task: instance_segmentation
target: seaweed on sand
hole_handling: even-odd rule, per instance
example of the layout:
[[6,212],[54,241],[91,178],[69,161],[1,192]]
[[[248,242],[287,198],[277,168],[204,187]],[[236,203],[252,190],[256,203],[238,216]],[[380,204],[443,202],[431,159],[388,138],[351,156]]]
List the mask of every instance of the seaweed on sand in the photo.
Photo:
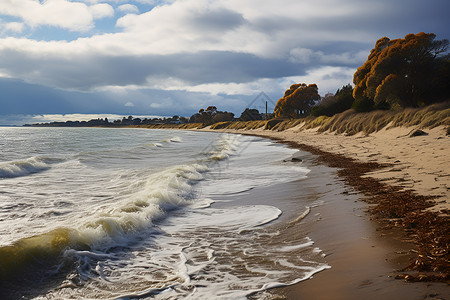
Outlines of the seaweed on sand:
[[340,154],[329,153],[312,146],[293,142],[286,142],[292,147],[306,151],[318,156],[317,161],[338,169],[338,175],[350,186],[367,196],[366,201],[373,205],[368,210],[385,229],[392,228],[401,228],[414,242],[417,248],[412,250],[414,254],[412,261],[399,272],[409,272],[395,276],[410,281],[432,281],[449,282],[450,278],[450,219],[449,211],[433,212],[426,209],[434,205],[433,197],[419,195],[410,190],[404,190],[400,187],[388,185],[372,177],[364,176],[369,172],[389,166],[372,162],[368,163],[360,162]]

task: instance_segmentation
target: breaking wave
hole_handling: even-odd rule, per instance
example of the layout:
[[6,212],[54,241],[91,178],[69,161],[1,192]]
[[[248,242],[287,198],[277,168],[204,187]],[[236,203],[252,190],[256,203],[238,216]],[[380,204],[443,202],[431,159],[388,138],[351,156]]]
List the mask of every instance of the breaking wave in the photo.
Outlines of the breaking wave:
[[63,159],[47,157],[45,156],[34,156],[29,158],[20,160],[10,161],[0,163],[0,178],[11,178],[29,175],[47,170],[51,168],[52,164],[58,163],[63,161]]

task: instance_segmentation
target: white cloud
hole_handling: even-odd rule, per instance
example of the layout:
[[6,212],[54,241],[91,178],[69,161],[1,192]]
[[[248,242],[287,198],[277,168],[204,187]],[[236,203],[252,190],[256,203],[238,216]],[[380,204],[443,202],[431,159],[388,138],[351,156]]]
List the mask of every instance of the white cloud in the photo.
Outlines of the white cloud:
[[[250,0],[246,1],[228,0],[184,0],[155,7],[150,11],[139,15],[129,14],[117,20],[117,27],[123,29],[122,33],[97,35],[90,38],[83,38],[65,45],[58,45],[58,49],[43,42],[36,44],[38,51],[54,49],[54,53],[69,52],[81,50],[89,51],[88,55],[99,53],[109,55],[130,55],[192,53],[203,51],[225,51],[247,53],[267,58],[278,58],[289,57],[292,48],[305,48],[310,44],[317,44],[318,40],[330,42],[337,41],[362,42],[374,39],[364,32],[325,28],[311,29],[318,20],[349,14],[355,10],[344,3],[339,5],[340,9],[324,9],[321,4],[311,8],[302,1],[290,1],[284,0],[279,2]],[[99,4],[89,7],[82,3],[63,0],[49,0],[42,5],[36,0],[17,0],[21,5],[7,5],[13,0],[6,0],[0,4],[0,12],[20,16],[31,26],[49,24],[73,30],[87,30],[92,27],[94,17],[108,16],[112,14],[112,8],[106,4]],[[47,7],[52,3],[59,8],[58,12]],[[121,6],[131,9],[132,5],[128,3]],[[347,13],[344,8],[350,8]],[[298,17],[301,12],[302,18]]]
[[124,5],[120,5],[117,9],[118,9],[118,11],[125,13],[133,13],[138,14],[139,12],[139,10],[137,6],[130,4],[122,4]]
[[228,95],[254,95],[263,91],[267,93],[275,93],[286,90],[291,85],[295,83],[305,83],[309,84],[314,83],[318,84],[320,93],[323,94],[329,92],[333,93],[342,86],[352,82],[353,76],[355,69],[346,67],[337,67],[325,66],[309,70],[304,76],[291,76],[280,78],[264,78],[245,83],[212,83],[196,85],[192,85],[184,84],[180,81],[169,84],[167,86],[159,85],[158,88],[166,90],[179,90],[190,92],[207,93],[213,95],[221,94]]
[[96,4],[88,7],[90,12],[91,12],[93,18],[96,19],[100,19],[105,17],[109,17],[114,15],[114,10],[112,6],[108,4],[103,3],[101,4]]
[[0,19],[0,33],[5,33],[9,32],[14,33],[20,33],[24,30],[25,26],[23,23],[17,22],[9,22],[3,23]]
[[[353,14],[365,15],[367,6],[358,8],[352,1],[345,1],[332,9],[328,7],[332,1],[327,1],[323,4],[307,5],[306,1],[262,1],[250,0],[246,1],[228,0],[211,1],[207,0],[184,0],[156,7],[150,11],[139,15],[128,15],[118,19],[117,24],[126,33],[122,36],[135,54],[152,53],[165,53],[196,52],[204,50],[244,52],[266,57],[283,57],[289,55],[289,49],[316,44],[316,40],[361,42],[374,38],[364,32],[356,30],[339,25],[343,18],[349,17]],[[104,39],[103,42],[113,45],[115,41]],[[325,26],[331,22],[331,27]],[[122,47],[116,43],[115,47]]]
[[280,79],[259,79],[254,81],[246,83],[212,83],[196,85],[191,86],[186,84],[184,85],[181,84],[177,85],[168,85],[166,88],[160,87],[166,90],[181,90],[190,92],[207,93],[213,95],[221,94],[228,95],[253,95],[258,93],[264,91],[268,93],[278,91],[282,88],[279,84]]
[[129,107],[134,107],[135,106],[134,103],[133,103],[130,101],[129,101],[125,103],[124,106]]
[[21,18],[25,23],[31,27],[46,25],[59,27],[73,31],[86,31],[92,28],[94,19],[112,15],[111,14],[112,7],[107,4],[98,4],[90,6],[80,2],[72,2],[65,0],[48,0],[41,2],[38,0],[2,0],[0,3],[0,13],[3,14]]
[[314,83],[318,84],[320,94],[324,95],[329,92],[334,94],[338,88],[341,88],[342,86],[353,82],[353,77],[355,70],[354,68],[342,67],[325,66],[314,69],[309,70],[306,75],[300,76],[293,76],[284,78],[280,81],[280,85],[285,87],[286,90],[289,86],[295,83],[305,83],[310,84]]

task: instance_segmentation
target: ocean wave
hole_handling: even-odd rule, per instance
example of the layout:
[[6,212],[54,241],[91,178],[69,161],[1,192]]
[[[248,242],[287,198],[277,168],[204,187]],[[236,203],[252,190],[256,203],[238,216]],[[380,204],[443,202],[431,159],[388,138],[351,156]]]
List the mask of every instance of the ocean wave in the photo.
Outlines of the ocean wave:
[[[9,245],[0,247],[0,280],[8,280],[17,276],[22,276],[32,270],[37,270],[42,273],[68,261],[78,261],[78,274],[88,276],[95,263],[86,265],[82,262],[109,254],[115,247],[128,247],[142,239],[143,234],[147,236],[159,232],[156,222],[168,217],[171,211],[188,206],[194,210],[209,207],[213,200],[200,198],[195,184],[203,179],[212,166],[205,160],[189,164],[172,166],[164,170],[143,176],[136,176],[118,195],[114,206],[105,204],[89,215],[80,218],[80,223],[75,227],[61,227],[50,229],[46,232],[16,241]],[[2,163],[4,165],[12,165],[21,167],[9,173],[2,173],[13,177],[49,169],[52,163],[60,161],[43,157],[33,157],[22,161]],[[220,138],[211,148],[209,154],[210,159],[214,159],[215,155],[222,153],[230,155],[237,149],[238,144],[235,139],[225,136]],[[258,226],[278,218],[281,211],[270,211],[269,215],[259,219]],[[239,219],[246,219],[238,217],[250,207],[233,214]],[[246,224],[241,224],[239,230],[247,229]],[[10,170],[5,167],[0,170]]]
[[239,139],[239,136],[234,135],[224,134],[218,139],[203,151],[203,154],[207,156],[209,160],[217,161],[226,160],[231,156],[235,154],[241,142]]
[[[80,248],[80,249],[87,246],[80,244],[77,245],[77,241],[71,237],[76,231],[64,228],[59,228],[47,233],[26,238],[20,240],[15,242],[11,245],[0,247],[0,280],[7,280],[16,277],[22,277],[29,273],[33,268],[46,266],[51,267],[57,263],[58,258],[67,247]],[[24,270],[28,271],[24,275]]]
[[177,143],[181,143],[182,141],[181,137],[177,136],[173,136],[173,137],[163,140],[162,142],[170,143],[174,142]]
[[64,161],[63,159],[47,157],[45,156],[34,156],[29,158],[20,160],[10,161],[0,163],[0,178],[11,178],[29,175],[40,172],[50,169],[52,164],[58,163]]
[[[82,251],[105,253],[110,249],[119,246],[127,246],[134,242],[143,232],[158,231],[152,225],[156,221],[167,216],[168,212],[187,205],[196,199],[194,183],[203,179],[202,172],[206,171],[208,167],[197,164],[175,166],[153,174],[129,186],[127,195],[117,200],[117,207],[112,209],[106,206],[101,208],[91,216],[84,219],[83,223],[76,228],[61,227],[41,234],[19,240],[7,246],[0,247],[0,280],[9,279],[17,274],[21,275],[23,270],[30,270],[37,266],[43,270],[45,266],[50,267],[75,254],[77,259],[83,259],[86,253]],[[83,250],[79,251],[66,252],[69,250]],[[79,270],[80,274],[86,271]]]

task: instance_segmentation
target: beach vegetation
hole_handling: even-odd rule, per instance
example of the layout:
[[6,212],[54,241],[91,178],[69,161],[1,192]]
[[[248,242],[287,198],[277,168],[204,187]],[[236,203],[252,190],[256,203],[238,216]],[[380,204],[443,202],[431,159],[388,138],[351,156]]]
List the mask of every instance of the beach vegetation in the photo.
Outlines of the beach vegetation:
[[282,122],[283,122],[287,121],[283,119],[278,118],[280,119],[274,118],[276,119],[272,119],[268,121],[267,122],[265,125],[264,129],[273,130],[275,126]]
[[317,118],[305,119],[305,129],[312,128],[316,128],[320,132],[328,131],[342,134],[353,135],[359,133],[368,134],[379,131],[384,128],[403,127],[432,128],[440,126],[450,127],[450,102],[443,102],[420,108],[408,108],[397,111],[389,111],[377,110],[370,112],[358,112],[352,109],[328,118],[322,117]]
[[265,121],[234,121],[218,123],[211,126],[211,129],[245,129],[249,130],[259,128],[263,128],[266,130],[283,131],[294,127],[298,130],[316,130],[319,132],[333,132],[337,134],[354,135],[360,133],[365,135],[394,127],[413,127],[417,129],[434,128],[440,126],[450,128],[450,102],[443,102],[420,108],[407,108],[399,110],[376,110],[369,112],[358,112],[352,108],[344,112],[338,113],[330,117],[324,115],[316,117],[311,115],[304,118],[292,119],[277,118]]
[[304,118],[300,118],[300,119],[287,120],[283,120],[283,121],[276,124],[272,129],[272,130],[283,131],[297,126],[304,123]]
[[354,99],[353,108],[358,111],[369,111],[373,109],[382,109],[412,107],[420,107],[445,100],[450,91],[449,85],[450,79],[450,55],[444,55],[448,49],[449,40],[435,40],[436,35],[432,33],[420,33],[416,34],[407,34],[404,39],[397,39],[391,40],[386,37],[379,39],[370,53],[366,62],[358,68],[353,78],[354,87],[353,94]]
[[296,118],[308,115],[311,111],[311,107],[319,100],[322,99],[318,93],[318,88],[316,84],[299,83],[291,85],[289,89],[285,91],[284,96],[278,100],[274,111],[275,117],[280,118],[280,117],[289,118]]

